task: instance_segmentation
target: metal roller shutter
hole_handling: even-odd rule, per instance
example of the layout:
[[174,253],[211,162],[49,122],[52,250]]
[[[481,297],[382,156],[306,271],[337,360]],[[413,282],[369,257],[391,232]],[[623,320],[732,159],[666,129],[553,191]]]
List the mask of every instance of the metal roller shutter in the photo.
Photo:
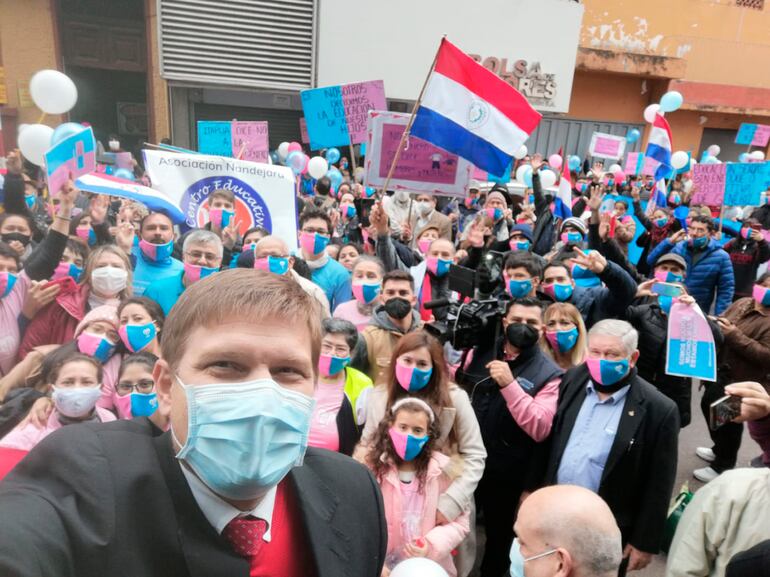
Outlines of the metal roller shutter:
[[314,55],[316,0],[158,0],[161,74],[164,79],[279,89],[299,89],[312,87],[314,71]]

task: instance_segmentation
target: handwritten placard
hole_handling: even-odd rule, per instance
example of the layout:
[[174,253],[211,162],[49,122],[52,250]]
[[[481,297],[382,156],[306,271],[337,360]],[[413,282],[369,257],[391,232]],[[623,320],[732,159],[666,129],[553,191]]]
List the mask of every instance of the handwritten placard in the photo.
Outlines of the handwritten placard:
[[236,158],[240,153],[241,160],[264,163],[268,162],[269,147],[268,138],[268,123],[263,121],[198,121],[198,151],[204,154]]
[[612,135],[603,133],[597,132],[593,133],[589,149],[589,154],[594,157],[612,159],[621,159],[625,151],[626,143],[625,137]]
[[383,80],[371,81],[305,90],[301,92],[301,97],[311,149],[318,150],[325,147],[364,143],[367,138],[367,116],[369,111],[386,109],[386,103]]
[[743,145],[766,147],[770,138],[770,126],[750,123],[742,123],[736,135],[735,143]]
[[731,163],[727,165],[725,181],[724,202],[725,206],[743,206],[747,205],[756,206],[760,205],[761,192],[767,189],[768,182],[770,178],[770,163],[764,162],[762,163]]
[[691,205],[700,204],[705,204],[709,206],[718,206],[722,204],[724,199],[724,195],[727,164],[697,164],[693,171],[693,178],[694,192],[691,201]]
[[[410,136],[405,147],[402,151],[389,185],[389,189],[403,189],[458,196],[465,195],[474,166],[467,161],[416,137]],[[373,187],[382,187],[387,178],[388,171],[399,145],[409,118],[407,114],[374,111],[369,113],[369,133],[367,143],[366,170],[365,185]]]
[[766,125],[758,125],[754,135],[751,145],[753,146],[766,147],[770,141],[770,126]]
[[699,378],[711,381],[716,381],[716,352],[713,334],[704,315],[698,306],[674,302],[669,313],[667,341],[666,346],[666,374],[692,378]]
[[62,140],[45,153],[45,165],[49,191],[53,194],[57,194],[64,184],[70,178],[75,179],[96,170],[96,145],[92,128],[89,127]]
[[627,174],[654,176],[654,174],[659,162],[652,158],[644,155],[642,152],[629,152],[627,158],[624,171]]

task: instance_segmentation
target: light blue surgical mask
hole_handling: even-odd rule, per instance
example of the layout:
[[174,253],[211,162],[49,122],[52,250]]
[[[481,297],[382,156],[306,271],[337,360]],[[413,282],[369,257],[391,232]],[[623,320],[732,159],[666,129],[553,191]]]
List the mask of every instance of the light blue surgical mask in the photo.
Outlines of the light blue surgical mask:
[[187,440],[176,456],[194,471],[211,490],[225,498],[236,500],[250,500],[258,498],[281,481],[292,468],[302,464],[307,445],[310,420],[315,402],[311,397],[282,387],[270,379],[259,379],[247,382],[186,385],[177,377],[186,394],[188,415]]
[[557,549],[552,549],[530,557],[524,558],[520,550],[520,546],[518,538],[514,538],[510,552],[510,573],[511,577],[525,577],[524,567],[525,563],[537,559],[556,553]]
[[533,286],[532,279],[516,280],[518,279],[508,279],[508,290],[512,297],[516,298],[520,298],[524,297],[531,292]]

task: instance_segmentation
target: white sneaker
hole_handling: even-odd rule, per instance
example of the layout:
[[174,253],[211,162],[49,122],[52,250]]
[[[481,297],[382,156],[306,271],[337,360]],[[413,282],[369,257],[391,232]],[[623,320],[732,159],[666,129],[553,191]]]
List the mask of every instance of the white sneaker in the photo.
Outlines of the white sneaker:
[[715,460],[715,454],[711,448],[703,447],[698,447],[695,452],[696,456],[705,461],[710,463]]
[[710,467],[704,467],[706,468],[697,469],[693,471],[693,476],[698,480],[704,483],[707,483],[717,478],[720,474]]

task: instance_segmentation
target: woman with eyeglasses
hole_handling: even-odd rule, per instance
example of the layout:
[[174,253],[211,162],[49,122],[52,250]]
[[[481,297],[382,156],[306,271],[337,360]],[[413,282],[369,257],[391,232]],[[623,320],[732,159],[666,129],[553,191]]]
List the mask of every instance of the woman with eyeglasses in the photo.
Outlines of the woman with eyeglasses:
[[116,386],[114,401],[119,417],[123,419],[146,417],[161,431],[167,430],[169,425],[169,411],[170,407],[160,406],[158,402],[153,375],[153,370],[158,357],[148,352],[140,352],[125,357],[120,368],[118,382]]

